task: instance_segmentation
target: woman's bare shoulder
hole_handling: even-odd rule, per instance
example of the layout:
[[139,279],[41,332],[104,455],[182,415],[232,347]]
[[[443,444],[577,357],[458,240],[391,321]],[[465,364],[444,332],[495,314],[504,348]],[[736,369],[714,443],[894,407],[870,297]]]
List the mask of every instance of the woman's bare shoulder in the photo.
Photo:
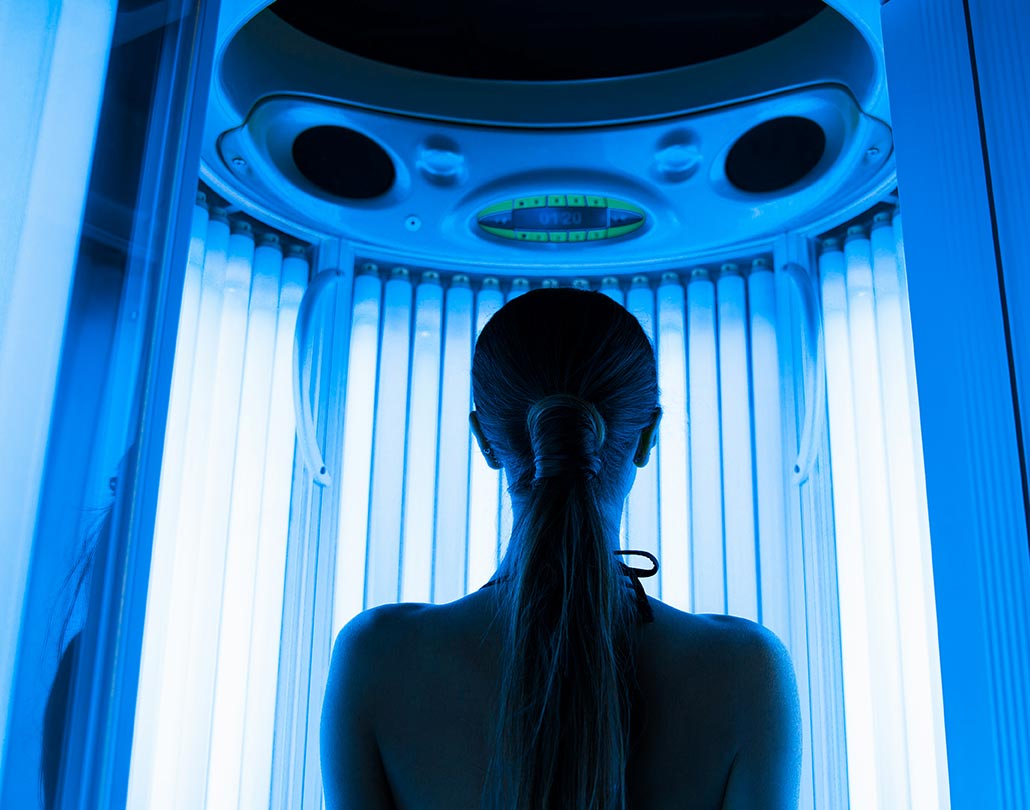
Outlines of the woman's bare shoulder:
[[657,599],[652,598],[651,603],[658,621],[687,640],[714,643],[730,649],[739,648],[748,648],[756,644],[769,643],[777,643],[778,639],[773,633],[758,623],[742,617],[731,615],[706,613],[700,614],[683,611]]
[[728,687],[746,688],[747,676],[759,669],[767,672],[771,668],[782,668],[789,663],[789,655],[782,641],[772,632],[758,623],[742,617],[719,614],[696,614],[682,611],[658,600],[652,600],[656,621],[656,627],[660,628],[660,643],[686,668],[702,667],[707,673],[718,674]]
[[[789,655],[780,639],[761,624],[732,615],[689,613],[652,598],[655,623],[645,626],[645,644],[652,652],[654,663],[665,672],[694,670],[699,675],[718,678],[731,690],[747,689],[755,674],[784,676],[790,665]],[[409,602],[385,604],[362,612],[352,619],[340,634],[342,638],[365,639],[358,645],[375,657],[382,667],[404,669],[417,663],[424,668],[434,659],[443,657],[449,661],[459,650],[467,653],[484,652],[498,643],[483,645],[498,629],[489,595],[483,592],[476,592],[451,603],[433,604]]]

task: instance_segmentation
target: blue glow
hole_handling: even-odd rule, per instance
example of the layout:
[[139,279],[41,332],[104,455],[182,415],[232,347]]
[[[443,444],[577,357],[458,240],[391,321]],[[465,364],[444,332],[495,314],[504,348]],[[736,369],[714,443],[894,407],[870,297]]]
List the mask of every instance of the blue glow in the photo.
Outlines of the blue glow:
[[663,412],[656,460],[658,465],[660,490],[661,584],[660,598],[681,610],[689,610],[691,602],[691,565],[689,544],[690,532],[688,461],[688,410],[687,406],[685,296],[684,288],[677,274],[668,272],[663,277],[657,293],[658,340],[657,344],[658,376]]
[[919,434],[919,423],[912,420],[915,385],[915,373],[906,366],[912,352],[897,349],[906,345],[895,235],[887,215],[878,215],[870,236],[879,366],[882,384],[887,483],[891,496],[892,543],[896,576],[907,746],[907,761],[911,795],[937,808],[942,794],[947,792],[947,765],[942,698],[933,576],[925,495],[921,490],[922,474],[912,436]]
[[[490,578],[499,563],[499,544],[500,472],[492,469],[487,465],[477,443],[470,441],[470,464],[468,550],[468,589],[478,588]],[[497,279],[486,278],[478,292],[476,304],[476,338],[493,315],[505,302]]]
[[471,403],[470,377],[473,333],[473,294],[466,277],[456,276],[447,290],[445,306],[444,349],[439,424],[440,438],[436,481],[454,483],[452,488],[437,491],[433,602],[446,602],[459,598],[467,593],[466,544],[468,521],[468,486],[471,436],[468,420]]
[[[210,384],[210,377],[202,378],[212,353],[197,353],[197,339],[213,340],[215,323],[201,322],[202,298],[221,294],[216,282],[221,275],[229,233],[228,223],[222,214],[209,222],[207,208],[199,204],[194,210],[188,266],[185,278],[178,331],[176,360],[174,364],[165,437],[164,456],[152,554],[134,731],[128,794],[132,806],[149,806],[155,783],[170,784],[174,779],[167,760],[157,759],[171,751],[175,740],[157,734],[173,717],[170,701],[172,688],[178,689],[180,672],[167,672],[164,667],[165,656],[183,659],[186,636],[180,622],[170,622],[174,604],[187,595],[188,582],[185,567],[192,554],[197,535],[194,523],[194,502],[183,502],[183,491],[190,483],[186,476],[186,464],[201,448],[187,440],[190,415],[195,406],[192,393],[197,378]],[[209,299],[203,309],[209,318],[217,313]],[[179,538],[180,524],[194,533]],[[198,430],[199,412],[194,417],[193,429]],[[200,462],[193,460],[194,472]]]
[[[514,517],[511,499],[508,489],[510,484],[508,480],[506,470],[501,470],[500,532],[498,551],[499,558],[503,558],[509,542],[513,526]],[[511,284],[505,301],[510,301],[530,290],[529,280],[525,278],[514,278]]]
[[[658,467],[653,456],[644,467],[636,470],[635,482],[627,500],[626,534],[625,541],[629,547],[648,551],[660,558],[661,544],[659,514]],[[637,318],[650,340],[655,344],[655,296],[646,277],[634,277],[626,296],[626,309]],[[664,580],[657,586],[664,589]],[[658,576],[663,576],[664,572],[660,571]],[[643,582],[650,583],[651,579]]]
[[[207,130],[173,143],[148,123],[140,202],[82,215],[89,178],[126,179],[91,155],[109,60],[169,36],[107,0],[43,2],[0,11],[0,66],[5,67],[0,249],[0,391],[0,448],[0,512],[11,541],[0,583],[0,684],[6,719],[0,804],[22,807],[27,757],[17,752],[31,656],[43,646],[30,610],[64,561],[40,540],[44,515],[89,508],[105,488],[112,452],[139,426],[138,480],[153,481],[159,430],[165,438],[152,548],[148,550],[152,486],[134,486],[115,545],[127,602],[108,598],[119,589],[94,587],[94,605],[126,607],[116,618],[90,608],[87,638],[133,639],[75,687],[104,723],[73,722],[111,743],[112,772],[81,767],[77,750],[109,750],[76,733],[66,765],[118,790],[129,768],[127,807],[155,809],[319,805],[315,714],[332,637],[361,610],[395,601],[449,603],[483,584],[505,551],[514,518],[505,475],[488,468],[467,428],[474,338],[502,304],[538,286],[596,288],[636,316],[655,347],[664,416],[659,443],[623,505],[619,543],[658,555],[662,572],[642,585],[678,609],[755,618],[787,643],[797,669],[805,739],[801,806],[809,810],[941,810],[958,805],[1021,807],[1030,793],[1026,528],[1027,374],[1027,278],[1020,241],[1025,183],[1025,54],[1012,53],[1030,13],[965,5],[844,1],[794,35],[795,73],[738,71],[724,83],[630,75],[580,88],[511,86],[519,101],[478,81],[448,94],[453,78],[428,76],[413,97],[390,65],[374,83],[351,71],[325,71],[290,45],[301,35],[242,0],[227,1],[188,69],[153,85],[185,122],[211,91]],[[474,214],[493,201],[576,187],[646,203],[646,221],[630,239],[536,244],[485,237]],[[160,423],[171,333],[154,312],[173,318],[175,301],[138,292],[161,278],[143,240],[144,203],[161,166],[194,165],[202,153],[201,177],[243,215],[196,206],[165,423]],[[331,200],[293,176],[289,145],[304,128],[320,124],[367,130],[394,162],[396,185],[375,200]],[[725,153],[756,120],[809,114],[826,135],[825,157],[807,180],[757,200],[733,190]],[[67,340],[69,292],[94,283],[93,268],[73,263],[80,238],[129,254],[130,263],[102,271],[125,281],[119,317],[113,339]],[[54,448],[84,420],[61,380],[88,367],[107,374],[96,430],[65,494]],[[913,277],[907,278],[900,213],[846,226],[896,204],[899,175],[905,188]],[[313,245],[300,249],[249,233],[255,217]],[[516,213],[521,227],[576,207],[548,200]],[[335,295],[307,299],[310,248],[322,267],[347,256],[314,282]],[[144,625],[131,753],[127,748],[137,630]],[[302,411],[291,396],[298,311],[300,322]],[[676,86],[697,90],[689,117],[675,117]],[[106,230],[111,211],[135,222],[131,240]],[[945,738],[942,651],[947,669],[951,775]],[[684,66],[683,75],[718,77],[719,64]],[[922,410],[916,380],[912,319],[917,321]],[[753,76],[786,86],[754,95]],[[888,101],[884,49],[893,61]],[[370,263],[355,274],[353,250]],[[927,481],[935,514],[931,544]],[[942,119],[919,129],[928,109]]]
[[790,629],[788,547],[786,512],[785,462],[783,442],[784,430],[780,387],[781,370],[777,331],[777,306],[773,273],[765,264],[756,262],[747,278],[749,312],[752,398],[753,402],[754,450],[761,601],[760,616],[762,623],[785,641],[791,638]]
[[245,348],[236,433],[236,453],[231,475],[230,508],[217,658],[206,807],[229,806],[238,796],[241,781],[242,749],[239,743],[245,732],[249,660],[256,586],[264,468],[266,458],[282,256],[278,244],[263,244],[253,251],[253,277],[245,334]]
[[440,399],[441,340],[443,321],[443,289],[436,274],[431,272],[422,276],[415,293],[415,322],[412,349],[411,391],[409,396],[407,453],[405,490],[402,577],[402,601],[430,602],[432,566],[438,420],[437,404]]
[[270,790],[276,713],[269,708],[275,705],[279,673],[279,660],[294,451],[295,418],[291,393],[294,330],[301,299],[309,277],[310,266],[302,250],[298,248],[282,260],[266,450],[263,473],[252,618],[250,632],[249,664],[247,671],[245,723],[242,732],[242,752],[239,807],[254,807],[267,800]]
[[[294,325],[309,266],[301,254],[284,260],[276,237],[265,237],[257,248],[247,226],[237,226],[231,236],[222,212],[208,222],[206,208],[197,205],[179,329],[180,339],[169,402],[169,426],[165,436],[165,476],[161,485],[136,716],[128,795],[129,806],[174,807],[185,801],[194,806],[225,806],[269,794],[281,623],[295,425],[291,385]],[[184,499],[196,483],[172,474],[201,449],[226,453],[217,465],[208,458],[201,486],[208,494],[201,514]],[[210,448],[194,448],[189,427],[219,437]],[[213,352],[198,351],[198,339],[213,340]],[[200,610],[208,616],[203,630],[197,622]],[[201,409],[213,406],[209,420]],[[193,534],[180,536],[184,524]]]
[[862,518],[866,601],[870,627],[875,629],[870,636],[870,652],[876,664],[872,669],[872,689],[877,701],[874,718],[881,796],[891,797],[886,803],[901,803],[909,793],[902,677],[897,593],[903,583],[896,582],[891,524],[891,497],[888,487],[884,416],[878,360],[870,246],[862,228],[851,228],[844,249],[846,287],[848,298],[848,320],[858,468],[858,488]]
[[372,444],[378,360],[381,283],[377,275],[361,274],[354,279],[350,348],[348,358],[344,426],[343,468],[340,480],[338,535],[334,585],[332,638],[355,615],[365,608],[365,576],[371,476]]
[[236,425],[241,406],[249,302],[255,246],[250,229],[245,223],[233,224],[229,242],[221,309],[207,451],[204,467],[202,506],[197,545],[191,562],[192,596],[185,611],[181,607],[173,622],[189,618],[189,641],[182,674],[187,685],[183,704],[177,708],[181,725],[178,748],[173,806],[202,806],[205,800],[212,746],[213,705],[218,664],[219,632],[229,536],[233,475],[238,446]]
[[688,372],[688,394],[690,429],[690,464],[692,532],[691,547],[693,558],[693,611],[700,613],[726,613],[725,562],[723,542],[722,498],[720,448],[719,387],[716,323],[715,286],[705,270],[694,270],[687,288]]
[[400,593],[401,505],[403,501],[406,424],[408,409],[410,341],[412,298],[412,286],[406,268],[396,268],[385,285],[382,333],[379,346],[380,358],[375,413],[375,424],[367,560],[365,606],[369,607],[398,601]]
[[[206,761],[193,759],[191,777],[179,785],[179,741],[192,740],[198,728],[209,728],[210,708],[198,694],[204,679],[190,679],[188,670],[193,632],[190,607],[198,565],[211,562],[205,555],[202,510],[207,482],[209,444],[219,444],[212,432],[224,295],[227,284],[227,267],[231,238],[224,211],[212,211],[208,226],[196,336],[197,345],[212,348],[195,354],[188,394],[186,429],[178,504],[171,505],[168,524],[156,526],[141,665],[136,731],[133,742],[133,767],[130,776],[130,796],[135,789],[143,793],[147,807],[175,807],[180,798],[177,790],[190,791],[199,804],[204,786],[195,780],[206,775]],[[210,621],[199,633],[210,636]],[[142,725],[151,710],[153,722]],[[194,711],[183,711],[188,700]],[[219,606],[208,606],[214,614]]]
[[75,266],[116,9],[110,1],[81,4],[5,3],[0,18],[0,61],[4,125],[0,134],[0,154],[4,155],[0,196],[0,336],[0,459],[0,510],[5,540],[4,563],[0,577],[0,720],[5,731],[0,749],[0,791],[4,791],[16,664],[41,489]]
[[875,710],[869,621],[867,617],[866,568],[863,553],[863,528],[858,486],[858,454],[850,366],[847,289],[844,274],[844,255],[838,246],[828,245],[819,258],[825,343],[830,442],[832,449],[833,500],[840,609],[841,657],[847,684],[844,691],[850,803],[852,807],[876,807],[879,769],[876,753],[877,741],[874,723]]
[[[625,298],[618,279],[612,276],[602,278],[599,291],[621,305],[625,307]],[[620,548],[629,549],[629,497],[623,507],[620,523]],[[657,576],[658,582],[655,587],[645,584],[645,590],[651,594],[656,586],[660,593],[663,574],[661,570]],[[645,579],[645,583],[650,581]]]
[[716,286],[717,303],[720,427],[723,485],[723,513],[726,561],[727,612],[757,621],[758,613],[756,547],[751,444],[751,411],[745,292],[745,282],[734,265],[724,265]]

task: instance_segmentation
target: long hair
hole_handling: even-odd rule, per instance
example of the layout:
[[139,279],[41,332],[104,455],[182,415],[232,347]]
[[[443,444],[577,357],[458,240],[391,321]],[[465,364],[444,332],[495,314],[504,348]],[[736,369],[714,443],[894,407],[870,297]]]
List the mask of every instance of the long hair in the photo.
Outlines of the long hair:
[[659,400],[654,349],[636,318],[604,294],[569,288],[531,290],[504,305],[485,326],[477,342],[472,366],[473,396],[480,425],[494,456],[506,468],[511,496],[522,504],[498,573],[499,619],[504,635],[496,738],[482,798],[486,810],[625,810],[625,769],[630,750],[630,712],[636,685],[637,618],[630,585],[613,553],[619,546],[619,526],[609,518],[624,493],[629,462],[643,430],[653,418]]

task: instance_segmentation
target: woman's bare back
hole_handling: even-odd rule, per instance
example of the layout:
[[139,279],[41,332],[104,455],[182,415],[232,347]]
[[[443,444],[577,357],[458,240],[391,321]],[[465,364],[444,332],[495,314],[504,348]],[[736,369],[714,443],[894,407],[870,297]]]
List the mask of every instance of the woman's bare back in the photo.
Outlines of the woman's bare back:
[[[478,810],[490,751],[490,732],[498,701],[500,628],[491,622],[496,604],[493,589],[485,589],[445,605],[404,604],[380,607],[376,627],[384,644],[377,648],[397,651],[381,659],[375,671],[375,708],[370,718],[395,808],[404,810]],[[729,775],[748,721],[746,670],[748,649],[757,634],[765,633],[756,624],[732,617],[687,614],[652,598],[654,623],[642,625],[638,664],[640,700],[633,708],[633,737],[636,746],[627,767],[628,806],[633,810],[721,810]]]

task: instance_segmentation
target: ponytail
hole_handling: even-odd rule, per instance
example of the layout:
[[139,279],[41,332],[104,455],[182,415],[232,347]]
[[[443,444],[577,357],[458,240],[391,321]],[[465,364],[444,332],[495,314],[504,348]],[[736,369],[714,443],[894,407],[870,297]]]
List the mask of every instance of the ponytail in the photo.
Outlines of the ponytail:
[[[488,456],[505,467],[513,499],[519,502],[508,548],[495,577],[503,638],[499,708],[493,749],[482,798],[483,810],[626,810],[625,770],[630,753],[631,708],[638,688],[635,670],[638,619],[633,588],[615,554],[619,547],[618,522],[611,520],[615,495],[621,492],[618,472],[629,459],[635,439],[652,416],[657,397],[653,350],[636,320],[619,305],[599,294],[561,288],[529,292],[504,306],[482,331],[473,364],[473,391],[482,430],[489,438]],[[541,357],[556,359],[582,371],[584,380],[574,386],[565,368],[549,369]],[[528,311],[547,304],[568,306],[564,318],[548,318]],[[575,323],[577,309],[590,328]],[[516,345],[522,363],[512,363]]]
[[[537,472],[527,503],[513,529],[505,567],[511,578],[500,593],[511,665],[504,668],[495,752],[486,784],[494,789],[484,805],[491,810],[527,808],[582,808],[586,810],[622,810],[625,806],[624,772],[628,751],[629,712],[627,668],[632,659],[626,648],[637,614],[613,550],[619,542],[603,519],[596,488],[595,455],[557,452],[546,444],[566,434],[554,432],[533,435]],[[547,408],[538,405],[528,420],[544,427]],[[581,418],[591,419],[588,408],[580,408]],[[560,467],[571,459],[573,466]]]

